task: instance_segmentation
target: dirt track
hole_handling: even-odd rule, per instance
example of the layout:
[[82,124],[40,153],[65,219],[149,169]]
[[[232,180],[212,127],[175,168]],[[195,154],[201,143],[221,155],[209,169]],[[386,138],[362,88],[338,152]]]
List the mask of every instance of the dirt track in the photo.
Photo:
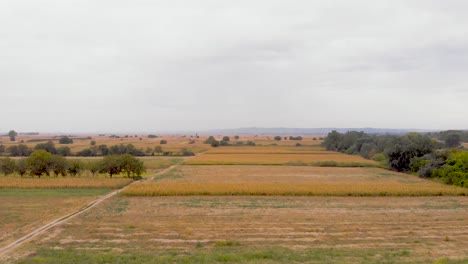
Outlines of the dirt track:
[[[1,248],[0,249],[0,258],[6,256],[6,252],[7,253],[16,248],[20,246],[26,242],[41,234],[50,229],[65,222],[70,219],[87,211],[104,201],[115,195],[120,192],[124,188],[117,190],[110,193],[100,197],[91,202],[78,210],[63,216],[41,227],[36,229],[13,242]],[[151,180],[158,175],[165,173],[180,165],[183,161],[182,161],[170,167],[165,169],[153,176],[146,180]]]

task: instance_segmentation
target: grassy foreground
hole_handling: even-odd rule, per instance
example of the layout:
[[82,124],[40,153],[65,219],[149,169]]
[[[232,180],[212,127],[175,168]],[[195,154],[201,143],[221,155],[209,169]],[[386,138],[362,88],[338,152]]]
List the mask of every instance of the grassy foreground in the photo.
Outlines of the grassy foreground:
[[265,246],[261,247],[243,246],[236,242],[231,241],[227,241],[223,243],[219,242],[213,248],[205,249],[203,244],[197,244],[195,249],[189,251],[177,250],[141,252],[116,253],[109,250],[106,252],[95,252],[70,249],[63,250],[51,249],[41,249],[35,255],[23,260],[18,263],[23,264],[34,264],[38,263],[61,264],[90,263],[88,264],[101,263],[126,263],[133,264],[156,263],[448,263],[466,263],[468,259],[462,260],[456,260],[442,259],[435,261],[428,259],[422,259],[416,262],[411,256],[411,252],[406,250],[392,249],[383,250],[369,249],[337,249],[323,248],[300,250],[294,250],[283,247],[271,247]]

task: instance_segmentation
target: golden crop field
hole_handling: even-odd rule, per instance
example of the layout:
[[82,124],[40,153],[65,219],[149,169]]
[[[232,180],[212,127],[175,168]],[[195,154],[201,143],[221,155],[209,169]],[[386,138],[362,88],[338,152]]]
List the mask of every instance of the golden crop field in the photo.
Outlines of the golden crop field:
[[318,145],[308,145],[296,146],[274,145],[267,145],[263,146],[222,146],[210,149],[205,154],[306,154],[310,153],[314,154],[323,153],[327,153],[324,148]]
[[131,197],[116,196],[99,205],[94,209],[72,219],[64,225],[55,227],[40,237],[22,247],[11,256],[25,263],[60,263],[72,260],[78,263],[276,263],[466,263],[468,256],[468,200],[464,197],[248,197],[225,196],[221,197]]
[[11,177],[0,177],[0,189],[44,189],[67,188],[111,188],[116,189],[121,188],[126,185],[132,182],[132,179],[126,178],[86,178],[70,177],[66,178],[58,177],[27,178]]
[[304,196],[422,196],[445,195],[468,195],[468,189],[441,184],[414,176],[375,168],[348,168],[277,166],[221,166],[210,165],[206,166],[183,166],[156,177],[154,182],[138,182],[126,187],[121,194],[130,195],[155,196],[188,195],[281,195]]
[[374,161],[365,159],[356,155],[350,155],[334,152],[318,152],[320,153],[292,154],[267,154],[263,153],[257,154],[211,154],[207,153],[203,155],[199,155],[185,162],[185,164],[192,165],[269,165],[283,165],[287,164],[310,165],[319,165],[323,162],[333,162],[336,166],[342,163],[353,163],[371,166],[378,166],[379,164]]

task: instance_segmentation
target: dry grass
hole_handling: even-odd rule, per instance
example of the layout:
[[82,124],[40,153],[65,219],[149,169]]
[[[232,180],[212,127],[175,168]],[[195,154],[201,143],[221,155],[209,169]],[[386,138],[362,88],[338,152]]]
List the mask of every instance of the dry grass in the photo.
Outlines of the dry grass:
[[10,190],[0,189],[0,247],[6,245],[33,230],[55,219],[79,209],[99,196],[109,191],[109,190],[94,189],[90,190],[65,190],[61,189],[51,190],[24,190]]
[[40,178],[29,178],[7,177],[0,177],[0,189],[43,189],[66,188],[109,188],[118,189],[128,184],[133,180],[126,178],[76,178],[72,177],[68,178],[54,178],[46,177]]
[[212,166],[183,166],[157,177],[155,182],[143,182],[135,183],[125,188],[122,193],[126,195],[159,196],[182,195],[282,195],[305,196],[422,196],[447,195],[468,195],[468,189],[445,185],[406,174],[392,172],[381,169],[371,168],[340,168],[268,166]]
[[[38,249],[47,249],[56,252],[72,252],[68,257],[73,256],[73,250],[80,248],[75,254],[95,254],[106,253],[115,256],[132,253],[136,258],[147,255],[157,257],[164,252],[181,258],[164,263],[180,263],[184,257],[203,255],[208,258],[219,245],[225,245],[224,254],[240,255],[246,252],[260,253],[280,247],[289,248],[291,254],[300,254],[305,250],[335,249],[308,259],[308,263],[431,263],[440,258],[466,259],[468,255],[468,199],[459,197],[359,197],[228,197],[114,197],[92,210],[73,219],[64,225],[55,227],[48,233],[22,248],[17,254],[26,258],[35,258]],[[253,263],[277,263],[272,259],[263,259]],[[282,263],[297,263],[293,260],[282,259]],[[224,257],[213,261],[221,263]],[[183,263],[191,263],[190,258]]]
[[307,165],[313,165],[313,163],[327,162],[344,163],[369,164],[370,165],[378,166],[377,162],[371,160],[367,160],[357,155],[350,155],[334,152],[326,152],[324,151],[316,154],[264,154],[266,153],[258,154],[213,154],[205,153],[207,154],[197,156],[185,162],[185,164],[192,165],[284,165],[290,163],[294,163]]

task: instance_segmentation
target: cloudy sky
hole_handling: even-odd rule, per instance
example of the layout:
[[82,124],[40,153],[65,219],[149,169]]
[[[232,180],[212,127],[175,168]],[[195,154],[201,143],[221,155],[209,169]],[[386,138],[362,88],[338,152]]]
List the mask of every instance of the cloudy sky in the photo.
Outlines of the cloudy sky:
[[460,0],[353,0],[304,1],[248,0],[223,1],[135,0],[2,0],[0,5],[0,130],[53,132],[149,132],[167,130],[194,130],[243,127],[358,127],[449,129],[468,129],[468,1]]

